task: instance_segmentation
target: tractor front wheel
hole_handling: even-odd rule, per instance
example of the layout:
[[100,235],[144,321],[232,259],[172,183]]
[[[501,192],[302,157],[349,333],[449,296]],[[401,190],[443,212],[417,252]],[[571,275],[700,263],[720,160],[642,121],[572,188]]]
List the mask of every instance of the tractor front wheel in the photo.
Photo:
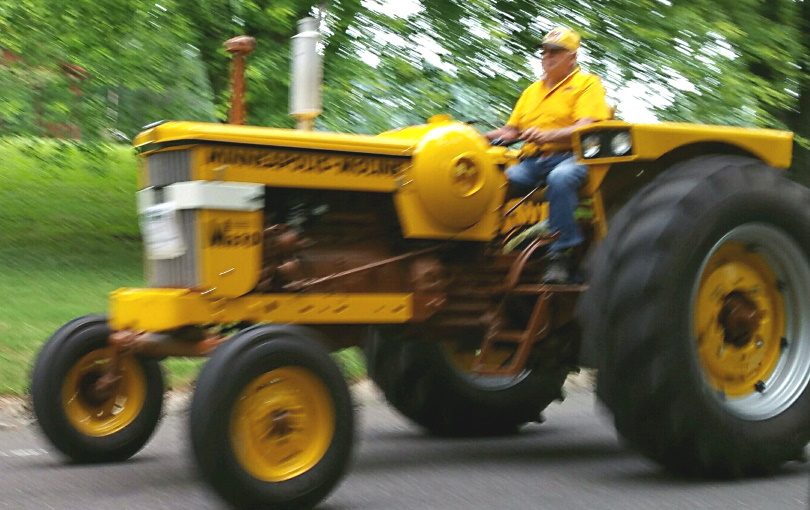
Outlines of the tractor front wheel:
[[353,439],[353,411],[348,387],[338,367],[313,333],[303,328],[261,325],[243,330],[216,351],[201,372],[191,407],[191,435],[193,451],[202,475],[222,498],[238,508],[300,509],[312,507],[326,497],[342,477],[350,457]]
[[41,350],[32,373],[31,392],[34,410],[39,426],[54,446],[75,462],[107,462],[125,460],[140,450],[152,435],[161,416],[164,386],[162,372],[157,361],[128,354],[120,354],[117,370],[109,370],[115,356],[107,341],[111,332],[104,317],[88,316],[71,321],[56,332]]

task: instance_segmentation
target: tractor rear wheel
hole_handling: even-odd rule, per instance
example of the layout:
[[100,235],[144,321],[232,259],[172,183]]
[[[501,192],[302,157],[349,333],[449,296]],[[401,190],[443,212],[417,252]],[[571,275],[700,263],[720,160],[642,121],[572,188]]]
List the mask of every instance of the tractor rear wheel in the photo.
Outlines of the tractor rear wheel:
[[730,477],[770,473],[787,461],[802,458],[810,432],[810,192],[754,159],[735,156],[712,156],[694,159],[671,168],[639,192],[613,220],[609,234],[594,257],[594,273],[589,290],[579,304],[586,345],[598,345],[598,393],[612,413],[619,433],[647,455],[677,473]]
[[[368,374],[384,394],[389,403],[408,418],[431,433],[440,436],[490,436],[514,433],[524,424],[540,420],[542,411],[554,400],[562,400],[562,386],[570,369],[568,365],[557,362],[546,368],[532,367],[515,376],[486,376],[469,371],[481,338],[447,338],[442,341],[423,341],[416,337],[416,333],[399,327],[376,327],[371,329],[365,348]],[[504,362],[511,353],[507,351],[503,353]]]

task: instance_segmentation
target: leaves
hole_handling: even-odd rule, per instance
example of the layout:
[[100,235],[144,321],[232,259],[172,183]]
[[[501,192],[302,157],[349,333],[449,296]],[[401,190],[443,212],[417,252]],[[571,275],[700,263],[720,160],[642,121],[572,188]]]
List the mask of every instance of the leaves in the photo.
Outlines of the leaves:
[[[553,4],[522,0],[162,0],[155,3],[135,0],[21,0],[0,3],[0,44],[26,60],[0,67],[0,84],[8,97],[0,105],[1,132],[42,134],[42,122],[79,124],[87,137],[113,128],[133,135],[141,124],[160,118],[225,119],[229,102],[229,56],[221,44],[230,37],[247,33],[257,39],[257,49],[249,58],[247,99],[250,123],[291,127],[287,113],[291,41],[298,20],[310,14],[321,18],[324,61],[324,112],[317,122],[320,129],[371,133],[421,121],[435,113],[449,113],[460,119],[482,121],[482,129],[503,123],[522,89],[534,79],[538,66],[536,50],[543,33],[556,24],[567,24],[583,33],[582,65],[602,76],[621,111],[642,102],[661,119],[789,128],[810,139],[810,2],[791,0],[562,0]],[[64,64],[80,65],[90,77],[80,83],[81,95],[66,92],[77,84],[66,79]],[[800,149],[797,161],[804,161],[808,151]]]

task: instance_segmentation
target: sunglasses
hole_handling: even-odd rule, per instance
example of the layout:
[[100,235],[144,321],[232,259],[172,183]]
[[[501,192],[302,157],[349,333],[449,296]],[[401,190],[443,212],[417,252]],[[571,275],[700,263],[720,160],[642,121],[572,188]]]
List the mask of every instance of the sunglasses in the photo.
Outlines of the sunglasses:
[[552,56],[561,54],[566,53],[569,51],[561,48],[541,48],[540,53],[541,56],[549,55]]

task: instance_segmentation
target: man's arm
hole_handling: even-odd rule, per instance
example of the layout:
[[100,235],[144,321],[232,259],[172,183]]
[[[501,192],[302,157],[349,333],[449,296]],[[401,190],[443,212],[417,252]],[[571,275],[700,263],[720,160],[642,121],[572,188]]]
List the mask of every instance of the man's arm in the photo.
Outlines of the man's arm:
[[520,130],[516,127],[509,124],[498,129],[487,132],[484,136],[490,141],[500,139],[508,143],[516,141],[520,138]]
[[593,123],[596,119],[588,118],[582,118],[570,126],[562,128],[550,130],[544,130],[535,127],[531,127],[521,132],[519,138],[527,142],[533,143],[537,145],[542,145],[548,143],[553,143],[570,144],[573,132],[579,127]]

